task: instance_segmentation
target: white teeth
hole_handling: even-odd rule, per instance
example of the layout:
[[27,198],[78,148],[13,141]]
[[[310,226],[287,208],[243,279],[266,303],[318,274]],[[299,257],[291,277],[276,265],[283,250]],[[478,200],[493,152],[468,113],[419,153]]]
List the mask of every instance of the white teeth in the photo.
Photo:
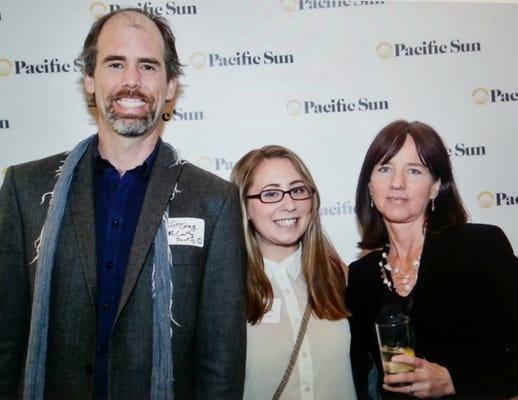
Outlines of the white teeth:
[[126,108],[136,108],[140,107],[145,104],[145,102],[139,99],[133,98],[124,98],[117,100],[117,103]]
[[295,225],[296,221],[296,219],[294,218],[292,219],[283,219],[277,220],[274,222],[278,225],[285,227],[289,227]]

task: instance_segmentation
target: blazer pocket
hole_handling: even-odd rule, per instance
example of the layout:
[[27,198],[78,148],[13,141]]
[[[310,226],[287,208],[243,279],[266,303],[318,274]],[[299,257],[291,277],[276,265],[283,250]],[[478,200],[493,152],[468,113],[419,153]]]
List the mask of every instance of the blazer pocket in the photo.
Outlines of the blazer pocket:
[[183,264],[194,264],[198,265],[202,263],[202,261],[204,254],[203,248],[193,246],[185,245],[170,245],[171,252],[172,256],[172,262],[173,266]]

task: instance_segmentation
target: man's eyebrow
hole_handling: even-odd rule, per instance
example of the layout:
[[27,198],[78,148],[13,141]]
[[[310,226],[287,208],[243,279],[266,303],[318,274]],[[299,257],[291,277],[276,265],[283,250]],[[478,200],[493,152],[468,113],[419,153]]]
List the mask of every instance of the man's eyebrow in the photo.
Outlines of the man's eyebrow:
[[157,65],[160,66],[161,64],[159,60],[155,58],[141,57],[143,58],[138,58],[138,62],[140,63],[144,63]]
[[[161,65],[160,61],[158,59],[150,57],[142,57],[137,59],[139,63],[144,63],[151,64],[159,66]],[[103,60],[103,63],[114,61],[125,61],[127,58],[125,56],[119,55],[108,55],[110,56],[106,56]]]
[[110,56],[106,56],[103,60],[103,64],[104,63],[112,61],[122,61],[126,60],[126,57],[119,55],[108,55]]

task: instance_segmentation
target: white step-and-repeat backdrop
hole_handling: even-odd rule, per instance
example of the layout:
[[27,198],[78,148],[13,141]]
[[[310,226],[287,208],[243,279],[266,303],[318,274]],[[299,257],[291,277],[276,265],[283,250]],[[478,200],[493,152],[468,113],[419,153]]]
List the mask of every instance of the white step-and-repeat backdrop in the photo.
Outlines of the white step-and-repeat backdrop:
[[294,150],[306,161],[322,192],[323,204],[321,212],[327,232],[347,262],[357,258],[358,230],[353,209],[356,180],[363,156],[374,135],[386,124],[397,118],[423,121],[435,127],[449,147],[458,185],[473,222],[485,222],[502,226],[517,252],[518,248],[518,3],[514,2],[487,2],[316,0],[164,0],[117,2],[84,0],[1,0],[0,11],[0,181],[7,166],[64,151],[96,130],[95,121],[85,102],[77,58],[89,27],[97,17],[117,7],[134,6],[165,16],[172,24],[185,74],[181,78],[182,90],[174,105],[164,115],[164,139],[175,145],[183,157],[227,179],[234,163],[248,150],[267,144],[282,144]]

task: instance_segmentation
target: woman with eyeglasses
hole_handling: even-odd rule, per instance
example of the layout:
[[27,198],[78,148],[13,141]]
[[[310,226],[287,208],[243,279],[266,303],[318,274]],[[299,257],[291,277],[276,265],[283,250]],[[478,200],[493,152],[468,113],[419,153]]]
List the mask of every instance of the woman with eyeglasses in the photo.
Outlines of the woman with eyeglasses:
[[239,188],[248,260],[247,285],[247,357],[244,399],[277,399],[282,392],[282,399],[356,399],[349,359],[350,334],[343,294],[346,283],[346,267],[323,232],[319,216],[320,198],[315,184],[307,168],[296,154],[282,146],[267,146],[249,152],[238,161],[231,174],[231,179]]

